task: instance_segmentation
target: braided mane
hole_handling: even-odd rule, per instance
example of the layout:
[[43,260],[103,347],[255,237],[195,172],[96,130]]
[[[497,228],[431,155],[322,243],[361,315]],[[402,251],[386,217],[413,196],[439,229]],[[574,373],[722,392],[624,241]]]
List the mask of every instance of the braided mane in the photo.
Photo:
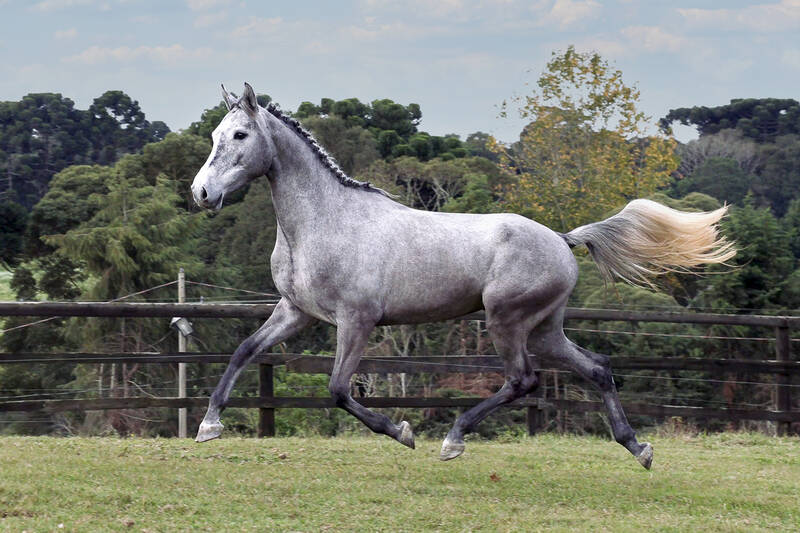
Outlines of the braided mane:
[[380,188],[375,187],[368,182],[364,182],[351,178],[344,172],[327,152],[314,138],[310,132],[303,128],[299,121],[282,113],[275,104],[270,103],[265,107],[269,113],[280,120],[298,134],[314,152],[326,168],[328,168],[341,184],[348,187],[360,189],[372,192],[377,192],[391,198],[392,195]]

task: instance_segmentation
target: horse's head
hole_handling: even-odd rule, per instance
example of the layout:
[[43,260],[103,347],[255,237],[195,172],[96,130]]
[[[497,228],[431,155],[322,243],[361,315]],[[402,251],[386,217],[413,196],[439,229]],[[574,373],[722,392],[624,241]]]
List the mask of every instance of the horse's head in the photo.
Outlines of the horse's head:
[[207,160],[194,179],[191,188],[193,196],[197,204],[202,207],[217,210],[221,209],[225,195],[240,188],[255,178],[265,174],[269,170],[274,153],[273,145],[267,134],[268,130],[264,115],[260,112],[255,93],[250,85],[246,83],[242,98],[237,98],[222,87],[223,100],[228,109],[227,114],[212,134],[213,144],[212,150]]

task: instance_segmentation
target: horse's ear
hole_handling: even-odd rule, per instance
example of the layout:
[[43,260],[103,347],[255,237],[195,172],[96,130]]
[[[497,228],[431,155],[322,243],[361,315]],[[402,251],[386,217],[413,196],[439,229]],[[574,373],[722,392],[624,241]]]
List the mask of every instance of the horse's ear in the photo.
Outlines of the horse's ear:
[[237,101],[235,97],[225,89],[224,84],[221,84],[222,94],[224,104],[225,103],[227,110],[230,110],[235,105]]
[[257,114],[258,110],[258,104],[257,100],[256,95],[252,87],[246,82],[244,84],[244,92],[242,97],[240,101],[244,109],[248,114],[253,115]]

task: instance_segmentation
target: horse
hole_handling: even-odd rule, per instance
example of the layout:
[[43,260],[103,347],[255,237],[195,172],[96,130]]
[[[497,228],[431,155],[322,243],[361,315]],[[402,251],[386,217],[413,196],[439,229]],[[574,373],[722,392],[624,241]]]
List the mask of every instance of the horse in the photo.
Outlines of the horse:
[[533,391],[539,385],[538,370],[545,364],[573,370],[601,391],[614,438],[649,470],[653,457],[652,444],[639,442],[623,411],[612,375],[609,357],[580,347],[564,336],[563,325],[566,303],[579,274],[572,247],[586,245],[607,281],[617,278],[645,286],[651,276],[708,263],[723,263],[735,253],[732,243],[719,235],[717,225],[727,208],[705,213],[683,213],[645,199],[632,200],[619,214],[562,234],[517,214],[463,214],[420,211],[398,203],[385,190],[347,176],[301,124],[272,105],[261,107],[251,86],[246,83],[241,98],[221,88],[227,113],[212,135],[213,145],[209,156],[190,187],[196,204],[209,210],[221,210],[226,195],[263,175],[268,179],[277,220],[277,237],[270,264],[273,281],[281,297],[267,321],[235,350],[212,396],[195,440],[200,443],[220,436],[224,427],[219,420],[238,375],[257,354],[279,344],[318,320],[336,326],[336,356],[328,387],[335,404],[359,419],[373,432],[386,435],[411,448],[415,447],[413,430],[405,419],[398,424],[356,402],[350,394],[350,381],[367,346],[369,334],[376,326],[443,321],[484,309],[488,332],[504,365],[505,383],[496,393],[459,416],[441,444],[440,460],[450,460],[465,452],[464,436],[493,411]]

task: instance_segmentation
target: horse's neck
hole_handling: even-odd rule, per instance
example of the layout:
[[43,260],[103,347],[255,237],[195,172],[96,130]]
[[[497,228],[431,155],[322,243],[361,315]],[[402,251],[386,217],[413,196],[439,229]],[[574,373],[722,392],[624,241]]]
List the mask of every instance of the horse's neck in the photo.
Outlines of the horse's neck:
[[273,203],[278,221],[285,234],[292,241],[302,237],[305,232],[318,233],[329,228],[333,229],[333,222],[341,214],[344,198],[349,192],[323,164],[319,156],[310,145],[293,130],[275,117],[270,117],[276,154],[269,177]]

